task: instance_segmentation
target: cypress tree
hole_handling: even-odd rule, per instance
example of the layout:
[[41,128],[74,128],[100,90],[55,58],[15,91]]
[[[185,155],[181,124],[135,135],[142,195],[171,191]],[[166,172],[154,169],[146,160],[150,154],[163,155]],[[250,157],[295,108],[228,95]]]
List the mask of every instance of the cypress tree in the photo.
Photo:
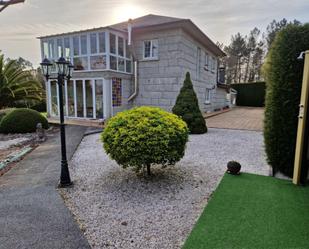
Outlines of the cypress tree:
[[277,34],[275,39],[272,45],[263,68],[266,81],[266,96],[264,126],[264,134],[265,146],[268,162],[272,167],[274,173],[279,171],[288,176],[292,177],[293,173],[296,139],[297,134],[298,118],[301,89],[303,70],[303,61],[296,60],[300,52],[309,49],[309,24],[304,25],[289,25]]
[[206,122],[199,108],[198,101],[197,97],[192,84],[190,77],[190,73],[187,71],[183,87],[182,87],[178,96],[175,104],[172,110],[173,113],[181,117],[187,123],[189,130],[191,134],[202,134],[207,132]]

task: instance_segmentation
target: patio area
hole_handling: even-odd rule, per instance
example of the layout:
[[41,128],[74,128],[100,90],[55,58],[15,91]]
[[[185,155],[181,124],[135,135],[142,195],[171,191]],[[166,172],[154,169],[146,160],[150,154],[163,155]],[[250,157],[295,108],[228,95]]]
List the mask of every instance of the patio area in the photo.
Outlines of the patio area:
[[229,111],[207,118],[206,119],[207,126],[210,128],[236,129],[242,130],[263,131],[263,124],[264,108],[256,107],[234,107]]

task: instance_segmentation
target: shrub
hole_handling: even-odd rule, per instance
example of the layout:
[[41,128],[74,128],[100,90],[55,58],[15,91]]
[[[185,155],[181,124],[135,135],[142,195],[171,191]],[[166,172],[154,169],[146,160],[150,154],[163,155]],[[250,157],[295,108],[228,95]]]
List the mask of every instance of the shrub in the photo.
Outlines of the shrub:
[[24,108],[18,108],[20,109],[15,109],[7,114],[3,118],[0,123],[0,131],[4,133],[25,133],[32,132],[36,131],[36,127],[37,123],[42,123],[43,128],[46,129],[48,128],[48,122],[46,118],[42,116],[39,112],[30,109]]
[[181,89],[176,101],[175,105],[172,110],[173,113],[179,116],[187,123],[190,133],[195,134],[199,134],[206,133],[207,129],[205,120],[199,108],[198,100],[191,81],[189,72],[187,72],[183,87]]
[[2,119],[7,113],[8,113],[13,110],[15,109],[13,108],[4,108],[6,109],[1,109],[0,112],[0,123]]
[[239,106],[263,107],[265,103],[265,93],[266,87],[265,82],[255,82],[253,83],[245,83],[233,84],[230,86],[236,90],[237,90],[237,94],[236,103]]
[[188,139],[188,129],[186,123],[175,115],[167,112],[159,108],[144,106],[121,112],[109,120],[101,136],[104,146],[105,152],[120,165],[124,168],[132,167],[138,172],[147,168],[148,175],[150,175],[150,166],[154,164],[161,164],[162,166],[173,165],[184,156],[185,146]]
[[294,161],[297,130],[299,108],[303,68],[303,62],[296,60],[300,53],[309,48],[309,24],[296,26],[291,24],[278,33],[267,57],[266,64],[264,64],[263,69],[266,79],[266,102],[264,128],[264,135],[265,145],[268,162],[273,168],[273,172],[279,171],[288,176],[292,177]]

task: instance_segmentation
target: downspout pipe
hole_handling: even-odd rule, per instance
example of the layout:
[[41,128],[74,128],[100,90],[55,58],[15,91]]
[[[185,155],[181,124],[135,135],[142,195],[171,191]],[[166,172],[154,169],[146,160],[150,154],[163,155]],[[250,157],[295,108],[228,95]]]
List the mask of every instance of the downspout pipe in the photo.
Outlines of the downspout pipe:
[[137,76],[138,69],[137,71],[138,66],[138,62],[133,44],[132,43],[132,19],[129,19],[128,22],[128,28],[127,26],[128,32],[128,47],[131,54],[133,58],[134,66],[134,92],[128,97],[128,101],[132,101],[137,96],[138,92],[138,74]]

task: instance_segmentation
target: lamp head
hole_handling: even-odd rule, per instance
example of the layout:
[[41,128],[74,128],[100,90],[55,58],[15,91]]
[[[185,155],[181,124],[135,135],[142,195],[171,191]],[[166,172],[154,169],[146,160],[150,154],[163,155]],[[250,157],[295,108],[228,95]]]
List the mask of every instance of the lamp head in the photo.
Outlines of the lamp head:
[[60,57],[56,63],[58,68],[58,74],[64,76],[66,75],[68,71],[68,67],[69,63],[64,57]]
[[46,78],[48,80],[50,73],[50,69],[53,64],[45,57],[43,61],[39,64],[41,65],[43,74]]

